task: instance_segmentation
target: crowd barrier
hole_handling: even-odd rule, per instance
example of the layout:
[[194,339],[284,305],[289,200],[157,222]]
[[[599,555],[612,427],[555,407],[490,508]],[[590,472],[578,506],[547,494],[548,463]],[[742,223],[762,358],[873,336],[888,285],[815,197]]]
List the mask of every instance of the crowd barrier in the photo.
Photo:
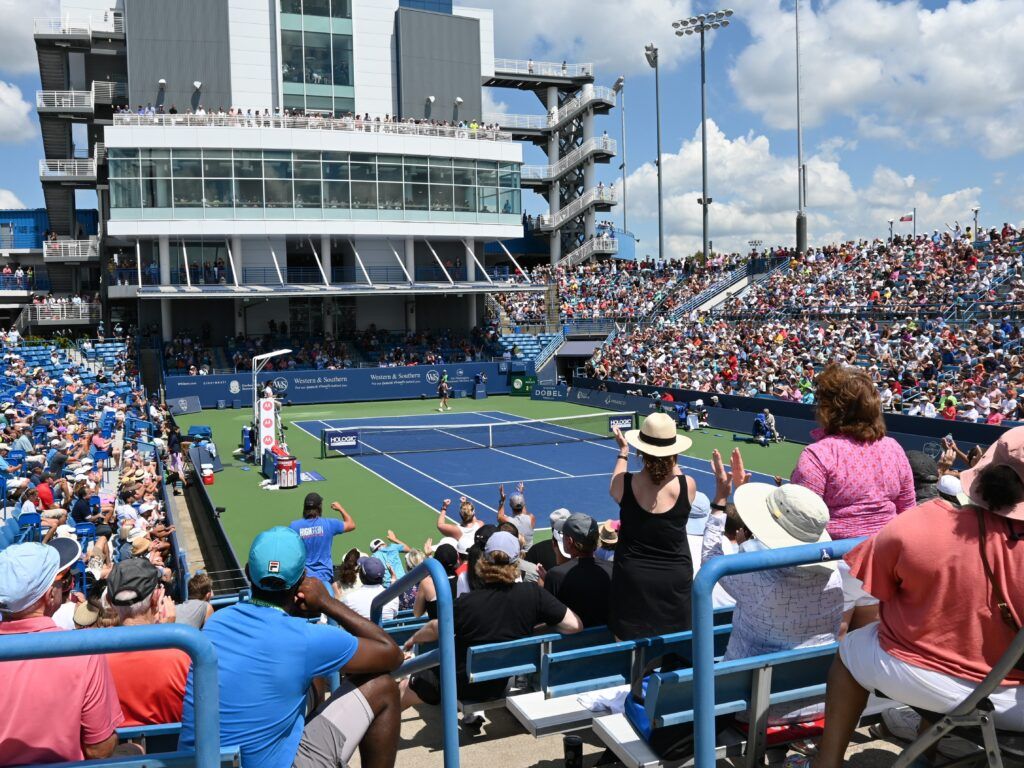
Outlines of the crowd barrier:
[[[333,403],[435,397],[443,370],[447,372],[449,381],[456,393],[471,394],[477,373],[487,376],[487,391],[492,394],[509,394],[510,363],[503,361],[486,363],[459,363],[398,367],[354,368],[339,370],[315,370],[264,372],[258,378],[259,387],[269,381],[277,397],[293,404]],[[238,399],[242,407],[252,407],[252,378],[250,370],[231,374],[218,374],[203,376],[167,376],[164,381],[166,398],[169,403],[194,403],[190,398],[196,397],[203,408],[217,408],[219,401],[229,405]]]

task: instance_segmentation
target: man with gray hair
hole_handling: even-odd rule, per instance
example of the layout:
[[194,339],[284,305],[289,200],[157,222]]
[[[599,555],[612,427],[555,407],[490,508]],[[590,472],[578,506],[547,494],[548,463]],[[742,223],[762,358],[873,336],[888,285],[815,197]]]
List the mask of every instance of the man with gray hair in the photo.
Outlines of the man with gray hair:
[[[108,661],[127,726],[137,726],[180,722],[190,660],[187,654],[177,649],[166,649],[127,652],[109,655]],[[133,626],[175,623],[174,604],[167,595],[158,570],[147,558],[134,557],[117,564],[108,575],[106,599],[117,614],[120,626]]]

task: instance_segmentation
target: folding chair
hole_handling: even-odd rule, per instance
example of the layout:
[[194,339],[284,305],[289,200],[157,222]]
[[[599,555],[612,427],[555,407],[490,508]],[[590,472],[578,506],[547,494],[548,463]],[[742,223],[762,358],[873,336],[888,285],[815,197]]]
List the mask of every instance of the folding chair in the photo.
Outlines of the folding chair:
[[948,735],[955,735],[968,740],[984,748],[984,753],[979,752],[976,760],[986,759],[988,768],[1002,768],[1002,753],[1018,761],[1024,759],[1024,732],[1000,730],[996,728],[993,716],[994,707],[988,696],[996,690],[1011,671],[1015,669],[1024,655],[1024,629],[1018,632],[1010,646],[983,681],[976,687],[974,691],[948,714],[921,712],[923,718],[935,724],[903,750],[891,768],[906,768]]

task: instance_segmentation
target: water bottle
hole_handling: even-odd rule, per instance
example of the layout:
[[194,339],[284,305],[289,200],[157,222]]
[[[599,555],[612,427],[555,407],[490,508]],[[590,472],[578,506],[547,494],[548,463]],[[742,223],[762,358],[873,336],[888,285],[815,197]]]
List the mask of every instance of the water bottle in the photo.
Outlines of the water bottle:
[[577,735],[566,735],[563,737],[564,759],[564,764],[565,768],[583,768],[583,751],[582,738]]

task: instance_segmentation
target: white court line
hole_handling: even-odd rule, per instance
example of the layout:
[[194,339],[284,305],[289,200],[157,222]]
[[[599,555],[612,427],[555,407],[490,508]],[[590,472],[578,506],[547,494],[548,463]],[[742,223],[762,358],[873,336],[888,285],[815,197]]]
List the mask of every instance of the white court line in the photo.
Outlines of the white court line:
[[447,436],[462,440],[471,444],[481,449],[491,450],[497,453],[502,454],[517,460],[532,464],[547,470],[557,472],[567,478],[574,476],[558,469],[508,452],[495,447],[484,444],[439,428],[436,431]]
[[[477,483],[459,484],[457,488],[464,488],[488,486],[492,486],[496,484],[512,484],[520,482],[527,483],[532,483],[550,481],[563,481],[568,477],[561,476],[559,477],[523,478],[511,480]],[[610,477],[612,472],[607,472],[577,475],[568,475],[569,479],[603,477]]]
[[[460,496],[465,496],[469,499],[475,502],[482,507],[496,513],[496,509],[474,497],[459,492],[457,488],[441,481],[426,473],[394,457],[392,454],[381,453],[376,455],[381,455],[403,466],[435,483],[454,492],[456,498]],[[396,487],[402,488],[395,483],[389,480],[387,481]],[[317,420],[324,425],[328,424],[323,420]],[[366,465],[360,462],[360,466],[369,469]],[[427,506],[433,509],[426,501],[422,502]],[[377,477],[383,477],[377,473],[373,472],[379,476]],[[363,441],[365,445],[370,445],[364,441]],[[406,491],[410,495],[414,495],[407,491]]]

